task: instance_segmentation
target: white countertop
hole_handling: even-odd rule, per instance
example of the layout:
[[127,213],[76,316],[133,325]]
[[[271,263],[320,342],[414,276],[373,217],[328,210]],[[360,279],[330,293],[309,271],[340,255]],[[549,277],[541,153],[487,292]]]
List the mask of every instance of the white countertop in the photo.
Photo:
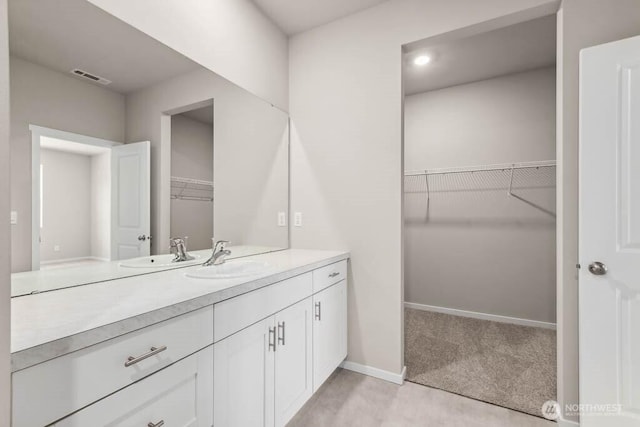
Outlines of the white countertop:
[[347,258],[349,252],[290,249],[243,258],[265,261],[271,268],[262,275],[235,279],[197,279],[185,277],[185,273],[200,265],[113,280],[22,297],[12,299],[12,335],[11,339],[12,371],[16,371],[168,319],[242,294]]

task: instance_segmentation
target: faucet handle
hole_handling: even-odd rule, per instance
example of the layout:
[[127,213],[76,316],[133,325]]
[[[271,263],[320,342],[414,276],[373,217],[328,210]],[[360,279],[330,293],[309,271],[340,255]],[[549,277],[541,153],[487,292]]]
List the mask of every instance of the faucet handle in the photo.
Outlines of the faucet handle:
[[225,250],[226,245],[231,243],[230,241],[222,240],[216,241],[215,238],[212,238],[214,252]]

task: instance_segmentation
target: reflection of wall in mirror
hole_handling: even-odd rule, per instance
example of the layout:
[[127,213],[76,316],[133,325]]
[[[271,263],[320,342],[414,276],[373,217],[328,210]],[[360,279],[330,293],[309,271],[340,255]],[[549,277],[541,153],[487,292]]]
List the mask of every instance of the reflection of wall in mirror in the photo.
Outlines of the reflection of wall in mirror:
[[110,259],[110,206],[111,202],[110,183],[110,152],[90,156],[71,152],[41,148],[40,153],[43,180],[40,255],[41,266],[65,262],[75,262],[88,259],[105,261]]
[[40,250],[42,264],[63,260],[69,260],[88,257],[91,253],[91,157],[78,154],[46,149],[40,149],[40,157],[43,173],[43,213]]
[[288,211],[288,115],[206,69],[199,69],[127,95],[126,141],[150,140],[152,148],[152,233],[154,237],[152,253],[167,253],[170,228],[170,187],[171,153],[170,134],[161,132],[170,122],[171,111],[214,98],[215,107],[214,140],[214,180],[215,184],[214,221],[215,238],[230,240],[235,244],[263,245],[282,248],[288,247],[288,228],[277,226],[277,211]]
[[[172,115],[171,122],[171,175],[179,177],[208,181],[213,181],[213,124],[192,119],[183,114]],[[213,235],[213,203],[208,201],[189,199],[171,199],[171,220],[170,233],[171,237],[188,237],[188,250],[210,249],[211,245],[211,239]],[[213,114],[212,107],[207,108]]]
[[98,260],[106,261],[111,259],[111,151],[92,156],[91,175],[91,243],[91,257]]
[[13,56],[10,58],[11,120],[11,136],[10,134],[12,174],[11,187],[11,209],[19,212],[20,222],[12,227],[12,238],[11,247],[13,272],[31,270],[31,137],[28,126],[32,124],[117,141],[124,141],[125,117],[125,97],[120,94],[90,83],[85,82],[67,74],[59,73]]

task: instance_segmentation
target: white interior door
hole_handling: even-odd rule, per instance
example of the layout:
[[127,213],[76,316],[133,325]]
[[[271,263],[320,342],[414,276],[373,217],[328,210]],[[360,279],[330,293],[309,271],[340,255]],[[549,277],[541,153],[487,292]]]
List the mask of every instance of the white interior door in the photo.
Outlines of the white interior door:
[[112,175],[112,260],[118,260],[150,255],[150,141],[126,144],[112,148],[112,159],[111,163]]
[[579,275],[580,400],[582,404],[611,406],[582,407],[581,422],[582,427],[615,427],[640,425],[640,36],[583,50],[581,55],[580,172],[580,255],[581,268]]

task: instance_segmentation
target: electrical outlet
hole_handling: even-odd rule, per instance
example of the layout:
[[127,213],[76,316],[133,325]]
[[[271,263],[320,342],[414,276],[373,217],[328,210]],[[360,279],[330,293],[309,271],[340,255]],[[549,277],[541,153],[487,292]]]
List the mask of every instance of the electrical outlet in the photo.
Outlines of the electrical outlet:
[[53,249],[55,253],[56,252],[60,252],[61,249],[59,245],[54,245]]
[[10,216],[10,223],[11,225],[15,225],[18,224],[18,215],[17,211],[11,211]]
[[302,225],[302,213],[300,212],[295,212],[294,217],[294,226],[299,227],[303,226]]
[[284,212],[278,212],[278,226],[283,227],[287,226],[286,225],[286,213]]

